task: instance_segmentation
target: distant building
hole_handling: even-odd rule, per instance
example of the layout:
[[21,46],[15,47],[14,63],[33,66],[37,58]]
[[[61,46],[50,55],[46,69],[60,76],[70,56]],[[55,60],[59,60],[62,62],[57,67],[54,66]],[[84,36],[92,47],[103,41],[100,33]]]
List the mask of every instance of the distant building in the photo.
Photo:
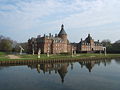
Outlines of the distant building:
[[94,41],[94,39],[92,39],[92,38],[89,33],[88,36],[85,40],[80,39],[82,40],[76,45],[77,47],[77,52],[98,52],[103,51],[103,47],[102,43],[99,42],[99,39],[98,41]]
[[62,25],[61,28],[60,32],[57,34],[54,35],[56,36],[51,35],[51,32],[49,35],[45,35],[44,33],[44,36],[38,35],[38,37],[36,38],[32,38],[28,40],[28,47],[29,53],[32,53],[34,49],[34,52],[37,53],[40,48],[42,54],[43,53],[49,53],[53,54],[66,53],[79,52],[77,53],[84,52],[94,52],[103,51],[103,46],[99,41],[98,39],[98,41],[94,41],[90,35],[89,33],[88,36],[85,40],[80,39],[82,40],[78,43],[69,43],[69,41],[67,37],[67,34],[64,29],[64,25]]

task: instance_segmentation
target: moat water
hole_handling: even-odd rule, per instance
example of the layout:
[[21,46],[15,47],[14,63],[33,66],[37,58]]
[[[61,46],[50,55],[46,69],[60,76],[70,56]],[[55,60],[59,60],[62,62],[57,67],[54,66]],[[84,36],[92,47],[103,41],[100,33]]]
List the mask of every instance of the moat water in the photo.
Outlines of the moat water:
[[94,61],[96,60],[90,61],[85,61],[70,63],[66,63],[48,64],[34,64],[28,65],[10,66],[0,66],[0,90],[120,90],[120,59],[114,59],[110,60],[100,60]]

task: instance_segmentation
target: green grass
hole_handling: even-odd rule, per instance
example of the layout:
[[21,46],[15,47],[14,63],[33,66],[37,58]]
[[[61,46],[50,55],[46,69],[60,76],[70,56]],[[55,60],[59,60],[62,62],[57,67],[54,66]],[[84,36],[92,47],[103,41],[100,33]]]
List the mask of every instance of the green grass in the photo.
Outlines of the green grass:
[[39,59],[38,59],[38,55],[37,54],[33,55],[29,54],[23,55],[16,55],[20,57],[20,59],[9,59],[7,55],[7,54],[0,52],[0,61],[16,60],[42,60],[45,59],[43,60],[57,59],[72,59],[70,58],[74,59],[85,58],[95,58],[93,57],[98,58],[108,58],[112,57],[113,58],[120,57],[120,54],[107,54],[106,56],[103,54],[77,54],[72,57],[71,55],[58,54],[56,55],[51,54],[50,57],[46,57],[48,56],[45,54],[41,54],[41,58]]
[[3,52],[0,52],[0,60],[7,59],[8,59],[7,53]]
[[0,52],[0,57],[2,55],[6,55],[6,53],[2,52]]

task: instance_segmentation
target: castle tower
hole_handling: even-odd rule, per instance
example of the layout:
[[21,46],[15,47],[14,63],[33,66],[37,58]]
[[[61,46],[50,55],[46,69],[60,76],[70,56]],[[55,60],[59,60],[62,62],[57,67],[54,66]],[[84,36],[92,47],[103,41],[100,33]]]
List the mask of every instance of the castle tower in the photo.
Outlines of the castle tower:
[[67,42],[68,42],[67,38],[67,34],[64,29],[64,25],[62,23],[61,28],[61,29],[58,35],[59,38],[61,38],[63,42],[62,43],[62,47],[63,45],[62,51],[63,53],[67,53],[68,52],[67,47]]
[[94,40],[92,38],[90,34],[88,34],[88,40],[91,45],[93,45],[94,44]]
[[67,42],[67,34],[64,29],[64,25],[62,23],[61,28],[61,29],[58,35],[59,37],[63,39],[63,40]]
[[89,33],[88,35],[89,40],[91,47],[91,51],[94,51],[94,41],[90,35]]
[[87,43],[91,43],[90,44],[91,51],[94,51],[94,41],[89,33],[88,36],[85,40]]

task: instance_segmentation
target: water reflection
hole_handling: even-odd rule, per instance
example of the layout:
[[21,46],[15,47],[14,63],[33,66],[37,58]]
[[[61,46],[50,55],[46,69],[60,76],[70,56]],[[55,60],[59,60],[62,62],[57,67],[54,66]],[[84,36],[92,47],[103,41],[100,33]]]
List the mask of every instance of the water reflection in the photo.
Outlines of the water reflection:
[[[59,74],[61,78],[61,82],[64,83],[64,79],[66,75],[68,72],[68,68],[69,66],[71,70],[75,69],[73,68],[75,63],[77,62],[69,63],[70,62],[66,63],[48,63],[44,64],[46,63],[42,64],[32,64],[27,66],[32,69],[36,69],[38,73],[43,72],[45,74],[47,72],[49,72],[50,75],[53,70],[55,73],[55,74]],[[112,62],[110,61],[112,60],[92,60],[88,61],[80,61],[76,63],[80,63],[79,64],[82,70],[83,67],[87,68],[89,72],[92,72],[92,70],[96,64],[97,65],[100,66],[100,64],[104,64],[105,67]]]
[[115,62],[118,64],[120,64],[120,59],[115,59]]
[[105,66],[110,63],[111,63],[111,60],[94,60],[90,61],[83,61],[79,62],[81,66],[82,69],[84,65],[88,70],[90,72],[91,72],[93,67],[96,65],[100,66],[101,63],[105,64],[103,65]]
[[64,78],[68,71],[67,69],[69,65],[69,63],[60,63],[56,64],[38,64],[32,65],[28,65],[28,67],[32,69],[36,69],[39,74],[42,70],[44,74],[47,72],[49,72],[50,75],[53,70],[56,74],[59,74],[61,78],[61,82],[63,83],[64,82]]
[[0,76],[1,74],[0,81],[1,79],[0,86],[0,90],[54,90],[52,89],[59,90],[96,90],[96,88],[100,90],[120,90],[120,85],[119,87],[120,81],[120,59],[114,59],[110,60],[91,60],[75,62],[56,63],[33,63],[35,64],[30,63],[29,65],[24,63],[15,65],[16,64],[1,64],[0,67]]

